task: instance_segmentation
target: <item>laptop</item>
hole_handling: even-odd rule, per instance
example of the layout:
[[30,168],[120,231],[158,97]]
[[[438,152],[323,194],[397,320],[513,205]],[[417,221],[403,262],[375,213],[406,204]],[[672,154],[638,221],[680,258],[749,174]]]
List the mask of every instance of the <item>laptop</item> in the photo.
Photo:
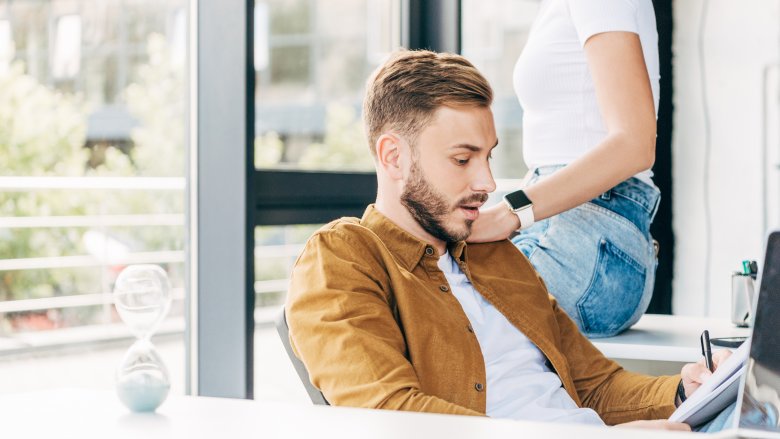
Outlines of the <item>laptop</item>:
[[734,424],[738,438],[780,438],[780,229],[770,233],[767,239],[766,251],[763,267],[759,274],[760,279],[758,297],[755,301],[753,312],[753,336],[745,343],[750,343],[747,364],[747,372],[742,375],[737,400]]

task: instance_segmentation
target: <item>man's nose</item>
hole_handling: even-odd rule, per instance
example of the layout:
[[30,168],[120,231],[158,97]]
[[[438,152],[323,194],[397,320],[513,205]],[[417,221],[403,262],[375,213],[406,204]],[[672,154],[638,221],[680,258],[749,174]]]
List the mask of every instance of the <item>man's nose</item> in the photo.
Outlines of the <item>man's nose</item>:
[[494,179],[489,165],[485,164],[477,173],[472,184],[472,190],[476,192],[491,193],[496,190],[496,184]]

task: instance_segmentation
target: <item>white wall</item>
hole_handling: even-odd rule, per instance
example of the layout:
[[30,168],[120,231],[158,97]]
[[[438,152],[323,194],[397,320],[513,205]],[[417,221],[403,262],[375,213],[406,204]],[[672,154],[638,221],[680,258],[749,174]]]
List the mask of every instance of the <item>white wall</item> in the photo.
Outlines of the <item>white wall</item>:
[[[710,119],[710,148],[709,177],[705,183],[705,128],[702,95],[701,65],[699,61],[698,34],[704,0],[675,0],[674,5],[674,132],[673,136],[674,224],[676,247],[673,310],[675,314],[728,317],[730,309],[730,273],[740,268],[742,259],[761,259],[766,224],[777,227],[780,208],[780,183],[777,167],[780,144],[780,76],[775,66],[780,56],[780,0],[708,0],[703,45],[706,90]],[[705,265],[708,245],[705,210],[705,184],[709,187],[710,217],[709,249],[710,259],[709,277]],[[761,91],[764,82],[768,82],[767,113],[762,110],[765,94]],[[769,150],[767,159],[762,159],[765,142]],[[768,121],[766,130],[762,130],[763,113]],[[705,293],[705,279],[709,279],[709,294]],[[768,67],[769,81],[764,81],[764,72]],[[766,196],[763,191],[764,180],[768,189]]]

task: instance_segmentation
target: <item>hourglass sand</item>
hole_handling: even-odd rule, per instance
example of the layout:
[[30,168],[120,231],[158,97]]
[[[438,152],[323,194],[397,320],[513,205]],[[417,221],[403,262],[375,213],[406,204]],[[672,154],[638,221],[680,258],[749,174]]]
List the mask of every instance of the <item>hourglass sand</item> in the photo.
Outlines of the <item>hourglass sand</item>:
[[151,338],[168,312],[171,304],[170,286],[166,272],[156,265],[133,265],[125,268],[117,278],[114,289],[114,302],[119,315],[137,339],[123,357],[116,374],[116,391],[122,403],[134,412],[152,412],[163,403],[169,393],[170,383],[168,372],[161,358],[151,343]]

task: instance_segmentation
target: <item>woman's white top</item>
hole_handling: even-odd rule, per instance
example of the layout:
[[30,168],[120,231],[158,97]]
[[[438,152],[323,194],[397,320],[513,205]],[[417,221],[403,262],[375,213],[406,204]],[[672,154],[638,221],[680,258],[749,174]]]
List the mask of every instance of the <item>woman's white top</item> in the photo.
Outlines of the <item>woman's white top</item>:
[[578,407],[563,387],[559,376],[547,366],[546,358],[536,346],[502,314],[476,290],[448,251],[439,258],[438,265],[446,277],[452,292],[459,302],[469,320],[479,343],[485,361],[486,381],[486,414],[491,417],[524,420],[605,425],[597,413],[591,409]]
[[[514,87],[523,109],[523,149],[525,162],[531,168],[567,164],[583,155],[602,141],[607,133],[603,123],[584,49],[585,42],[592,36],[603,32],[624,31],[638,34],[648,72],[657,117],[659,97],[659,83],[658,38],[652,0],[542,0],[538,15],[532,26],[527,43],[516,64],[513,77]],[[646,170],[636,176],[652,185],[652,171]]]

